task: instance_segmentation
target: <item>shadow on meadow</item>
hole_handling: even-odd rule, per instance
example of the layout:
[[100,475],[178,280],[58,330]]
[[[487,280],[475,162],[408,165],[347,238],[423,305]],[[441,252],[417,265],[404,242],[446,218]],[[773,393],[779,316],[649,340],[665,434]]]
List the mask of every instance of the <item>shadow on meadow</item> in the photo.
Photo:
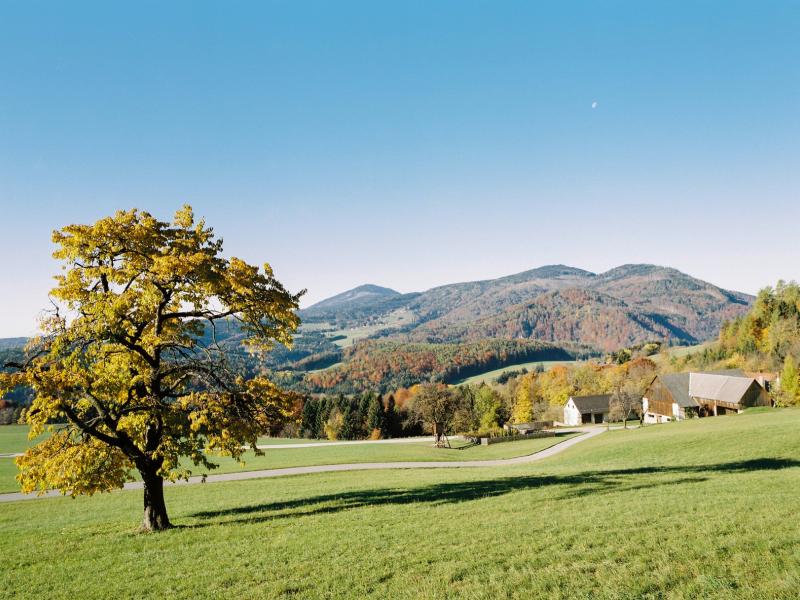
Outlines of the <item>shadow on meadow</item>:
[[[566,499],[613,492],[653,488],[659,486],[708,481],[709,475],[780,470],[800,466],[800,461],[776,458],[763,458],[750,460],[706,465],[649,467],[587,472],[568,475],[521,476],[447,483],[411,488],[390,488],[368,489],[287,500],[191,513],[189,517],[199,518],[202,522],[188,527],[199,527],[216,524],[208,521],[249,524],[286,518],[333,513],[361,507],[421,503],[436,505],[462,502],[499,496],[517,491],[546,487],[573,486],[577,489],[567,491],[561,498]],[[642,480],[631,478],[642,475],[680,475],[683,477]]]

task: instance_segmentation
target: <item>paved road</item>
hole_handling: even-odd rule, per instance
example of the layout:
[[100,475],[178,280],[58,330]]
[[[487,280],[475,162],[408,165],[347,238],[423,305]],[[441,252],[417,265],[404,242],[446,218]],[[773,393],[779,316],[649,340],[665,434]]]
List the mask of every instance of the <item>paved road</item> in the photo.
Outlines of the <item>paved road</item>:
[[[326,441],[322,442],[308,442],[284,444],[263,444],[256,446],[260,449],[265,450],[295,449],[317,447],[325,447],[355,445],[384,444],[399,444],[428,442],[433,443],[436,439],[431,436],[417,436],[419,437],[397,438],[377,440]],[[450,436],[450,440],[458,440],[463,439],[461,436]]]
[[[570,438],[534,454],[506,459],[436,462],[396,462],[360,463],[308,466],[238,472],[205,476],[205,482],[209,483],[316,473],[365,470],[398,469],[462,468],[477,467],[500,467],[531,463],[556,455],[577,444],[603,433],[605,428],[594,427],[585,429],[563,430],[567,432],[573,431],[582,433],[582,435]],[[61,496],[60,492],[52,490],[41,496],[12,493],[0,494],[0,502],[7,502]],[[204,479],[200,476],[194,476],[185,481],[178,481],[171,485],[182,485],[202,483]],[[142,482],[126,482],[124,490],[142,489]]]

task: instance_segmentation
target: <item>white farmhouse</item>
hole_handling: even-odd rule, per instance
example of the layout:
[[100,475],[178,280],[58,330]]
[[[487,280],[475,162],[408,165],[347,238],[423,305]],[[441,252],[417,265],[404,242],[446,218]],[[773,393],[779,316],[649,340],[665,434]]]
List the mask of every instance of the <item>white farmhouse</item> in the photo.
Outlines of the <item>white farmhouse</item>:
[[603,395],[581,396],[570,397],[564,408],[564,424],[571,426],[595,423],[599,424],[608,421],[609,407],[611,399],[610,393]]

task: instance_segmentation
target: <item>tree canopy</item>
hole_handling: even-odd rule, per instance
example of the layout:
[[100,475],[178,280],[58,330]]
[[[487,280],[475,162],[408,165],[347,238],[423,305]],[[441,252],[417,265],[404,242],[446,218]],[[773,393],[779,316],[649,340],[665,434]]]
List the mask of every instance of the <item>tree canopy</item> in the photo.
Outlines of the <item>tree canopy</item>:
[[[51,296],[53,307],[42,320],[42,334],[30,342],[22,359],[8,363],[0,378],[0,395],[22,384],[33,389],[35,396],[25,416],[32,439],[49,426],[53,433],[17,459],[21,487],[25,493],[55,488],[72,495],[97,493],[121,487],[136,468],[144,483],[144,530],[170,527],[162,492],[163,481],[188,477],[191,471],[178,461],[187,456],[193,464],[213,469],[209,452],[240,458],[247,444],[255,450],[257,437],[292,414],[292,399],[263,375],[246,378],[234,355],[217,343],[217,329],[233,319],[245,334],[244,348],[253,353],[268,351],[276,341],[289,346],[299,322],[296,312],[300,295],[288,293],[267,263],[260,268],[235,257],[224,258],[222,242],[202,220],[196,223],[191,207],[185,205],[169,223],[141,210],[120,211],[91,225],[70,225],[54,233],[55,258],[64,262]],[[49,423],[67,420],[67,425],[55,427]]]

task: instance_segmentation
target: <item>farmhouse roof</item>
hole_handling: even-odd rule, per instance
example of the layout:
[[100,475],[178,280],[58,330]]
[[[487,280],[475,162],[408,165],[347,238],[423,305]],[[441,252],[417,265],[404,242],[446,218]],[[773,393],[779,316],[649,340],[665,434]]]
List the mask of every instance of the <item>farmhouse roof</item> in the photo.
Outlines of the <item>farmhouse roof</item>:
[[735,404],[739,404],[750,387],[756,380],[752,378],[703,373],[690,373],[689,393],[690,397],[706,400],[715,400]]
[[573,396],[571,399],[580,413],[582,414],[603,411],[608,411],[611,398],[611,394],[605,394],[603,395]]

